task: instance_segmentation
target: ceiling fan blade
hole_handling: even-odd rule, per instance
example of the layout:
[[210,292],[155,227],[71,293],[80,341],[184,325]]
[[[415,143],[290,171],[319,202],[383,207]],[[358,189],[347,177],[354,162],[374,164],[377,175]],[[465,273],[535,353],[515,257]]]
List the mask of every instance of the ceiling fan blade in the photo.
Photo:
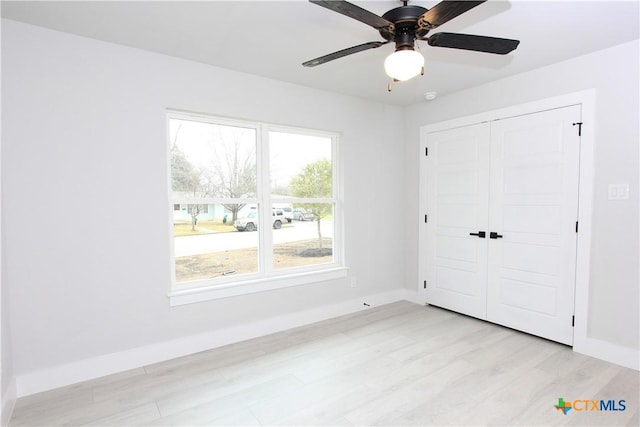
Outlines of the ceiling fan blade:
[[430,46],[453,48],[474,51],[498,54],[504,55],[516,49],[520,42],[519,40],[499,38],[483,36],[441,32],[422,40],[426,40]]
[[308,67],[312,67],[323,64],[330,61],[349,55],[370,49],[377,48],[385,44],[389,43],[389,41],[378,41],[374,42],[370,42],[363,44],[344,49],[339,51],[328,54],[302,63],[303,66]]
[[352,18],[364,23],[379,30],[382,29],[388,29],[393,30],[394,24],[391,22],[369,11],[359,7],[346,1],[334,0],[308,0],[312,3],[326,8]]
[[418,22],[418,29],[423,35],[430,30],[434,29],[441,25],[479,5],[487,0],[471,1],[460,1],[446,0],[439,3],[419,17]]

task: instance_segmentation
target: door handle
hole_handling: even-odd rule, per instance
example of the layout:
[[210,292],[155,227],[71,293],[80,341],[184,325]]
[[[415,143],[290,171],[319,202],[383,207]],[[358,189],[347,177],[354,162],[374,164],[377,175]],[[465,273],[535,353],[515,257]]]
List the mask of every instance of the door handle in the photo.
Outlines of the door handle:
[[486,232],[484,231],[480,231],[476,233],[469,233],[469,235],[474,236],[478,236],[480,238],[485,238],[486,234]]
[[503,238],[503,236],[498,234],[497,232],[490,232],[490,239],[494,239]]

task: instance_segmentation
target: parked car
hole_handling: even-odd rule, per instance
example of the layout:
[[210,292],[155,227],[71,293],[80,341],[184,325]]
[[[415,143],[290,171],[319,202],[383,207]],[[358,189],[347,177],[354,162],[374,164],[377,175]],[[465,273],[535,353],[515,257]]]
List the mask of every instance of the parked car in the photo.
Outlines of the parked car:
[[312,212],[308,211],[304,208],[294,208],[292,212],[292,216],[294,220],[303,221],[309,220],[313,220],[314,216]]
[[[258,224],[258,212],[254,210],[249,212],[245,217],[237,219],[234,223],[234,227],[239,231],[253,231],[257,230]],[[286,219],[284,213],[280,208],[272,210],[273,221],[272,225],[274,229],[280,229],[283,223]]]
[[284,214],[284,216],[288,223],[291,223],[293,218],[293,215],[292,208],[288,207],[283,207],[285,208],[281,208]]

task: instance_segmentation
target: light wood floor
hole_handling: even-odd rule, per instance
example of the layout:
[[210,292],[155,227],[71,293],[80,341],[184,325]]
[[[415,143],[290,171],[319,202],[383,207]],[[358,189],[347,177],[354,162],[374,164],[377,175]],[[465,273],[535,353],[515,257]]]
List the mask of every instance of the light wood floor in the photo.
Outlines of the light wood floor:
[[[10,426],[96,425],[297,425],[639,425],[639,372],[575,353],[568,347],[440,309],[401,302],[371,309],[351,315],[232,345],[19,399]],[[577,412],[572,410],[566,415],[554,408],[561,396],[566,402],[581,399],[626,400],[626,411]]]

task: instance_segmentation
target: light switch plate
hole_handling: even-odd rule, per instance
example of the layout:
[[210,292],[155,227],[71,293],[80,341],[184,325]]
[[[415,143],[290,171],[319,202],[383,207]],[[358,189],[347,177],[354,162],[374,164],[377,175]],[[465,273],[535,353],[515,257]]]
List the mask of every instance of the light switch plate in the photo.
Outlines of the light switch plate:
[[608,189],[608,200],[625,200],[629,199],[629,184],[609,184]]

